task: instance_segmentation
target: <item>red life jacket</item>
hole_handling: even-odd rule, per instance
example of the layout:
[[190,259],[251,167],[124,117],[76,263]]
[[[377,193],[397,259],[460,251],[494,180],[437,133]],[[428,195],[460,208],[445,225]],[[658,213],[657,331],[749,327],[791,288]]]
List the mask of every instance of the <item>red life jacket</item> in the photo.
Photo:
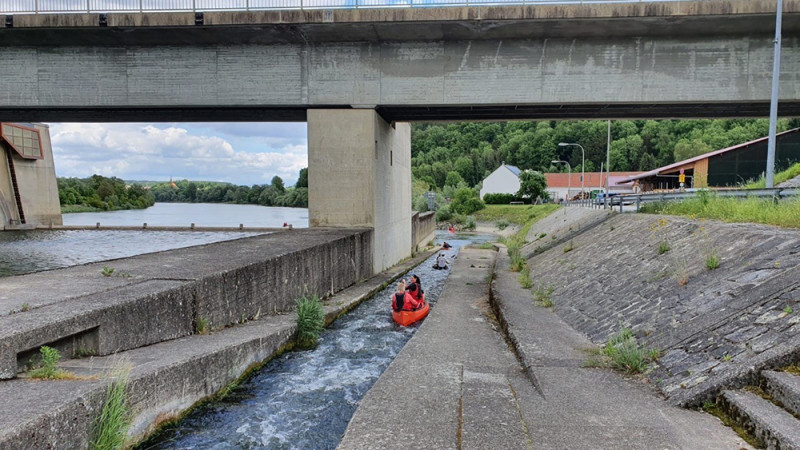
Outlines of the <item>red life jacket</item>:
[[419,307],[420,302],[415,299],[407,292],[403,293],[397,293],[393,295],[392,300],[392,306],[394,311],[402,311],[400,310],[412,311]]

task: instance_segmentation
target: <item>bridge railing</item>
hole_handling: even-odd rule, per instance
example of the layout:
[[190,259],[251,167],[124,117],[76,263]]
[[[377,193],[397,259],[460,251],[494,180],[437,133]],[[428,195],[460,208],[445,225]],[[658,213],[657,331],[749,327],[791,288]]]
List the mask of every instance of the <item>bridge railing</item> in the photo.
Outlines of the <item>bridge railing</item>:
[[[635,205],[637,212],[640,208],[641,204],[674,201],[679,201],[697,198],[699,191],[685,191],[683,192],[672,192],[645,194],[627,194],[611,197],[611,205],[605,205],[596,199],[588,199],[573,201],[569,203],[574,206],[582,206],[600,208],[605,206],[618,207],[621,213],[624,205]],[[800,188],[791,187],[783,188],[741,189],[731,189],[707,191],[712,195],[719,197],[738,198],[757,198],[779,200],[794,197],[800,197]]]
[[448,7],[507,5],[570,4],[631,3],[648,3],[682,0],[0,0],[0,14],[38,14],[61,13],[102,13],[125,12],[133,13],[156,12],[178,12],[276,10],[331,9],[433,7]]

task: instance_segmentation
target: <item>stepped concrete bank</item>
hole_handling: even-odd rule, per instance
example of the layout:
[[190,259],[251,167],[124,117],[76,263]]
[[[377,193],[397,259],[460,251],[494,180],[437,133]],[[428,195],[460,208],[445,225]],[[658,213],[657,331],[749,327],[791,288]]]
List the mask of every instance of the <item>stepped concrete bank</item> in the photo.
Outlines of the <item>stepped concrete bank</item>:
[[[292,308],[297,297],[305,291],[327,296],[372,275],[371,230],[298,230],[90,264],[62,269],[0,279],[0,378],[11,378],[24,368],[42,345],[53,345],[68,357],[77,354],[105,355],[192,334],[199,327],[216,329]],[[114,268],[109,277],[103,275],[104,267]]]
[[[656,367],[647,377],[674,404],[694,406],[713,398],[724,388],[756,384],[759,369],[787,365],[800,358],[800,235],[796,230],[751,224],[732,224],[676,217],[626,214],[613,216],[565,242],[538,251],[528,262],[534,283],[544,288],[552,287],[556,313],[574,328],[585,334],[595,343],[602,343],[624,326],[630,326],[642,344],[662,352]],[[721,262],[718,268],[710,270],[705,263],[713,255]],[[568,231],[571,217],[582,217],[568,211],[562,228]],[[658,254],[661,241],[669,250]],[[537,223],[530,232],[536,233]]]
[[[128,436],[131,442],[137,442],[151,433],[160,425],[179,416],[198,402],[216,394],[251,369],[293,344],[296,327],[296,314],[290,312],[285,314],[268,315],[204,335],[193,334],[112,355],[68,360],[58,366],[86,379],[63,381],[35,381],[22,378],[0,382],[0,398],[5,409],[16,413],[0,415],[0,449],[35,448],[86,448],[91,438],[95,419],[101,409],[109,379],[105,374],[121,361],[132,368],[128,390],[134,420]],[[366,299],[430,255],[425,252],[363,282],[345,289],[325,301],[326,322],[329,322]],[[321,231],[317,230],[295,236],[310,247],[313,240],[320,239],[331,245],[345,238],[363,238],[365,231]],[[275,248],[275,254],[269,251],[269,247],[280,245],[268,239],[260,242],[258,237],[245,239],[237,243],[259,247],[265,259],[276,255],[287,255]],[[211,253],[224,253],[213,244],[184,250]],[[317,259],[327,255],[321,252],[307,258],[307,264],[312,267]],[[115,261],[115,267],[129,267],[126,260]],[[301,282],[299,274],[281,282]],[[177,251],[136,257],[138,258],[163,256]],[[142,316],[136,319],[140,326],[148,319]],[[52,273],[61,273],[70,269],[63,269]]]
[[[643,385],[606,370],[581,368],[583,352],[591,343],[547,309],[532,307],[529,291],[520,288],[515,273],[508,271],[509,261],[504,249],[498,257],[492,250],[462,249],[438,301],[417,332],[362,400],[340,444],[339,449],[409,448],[463,449],[474,448],[544,449],[583,448],[748,448],[744,442],[712,416],[671,406]],[[496,309],[504,314],[505,322],[519,339],[513,341],[522,356],[524,369],[504,341],[491,311],[489,282],[493,271],[497,280],[490,291],[502,296],[504,306]]]

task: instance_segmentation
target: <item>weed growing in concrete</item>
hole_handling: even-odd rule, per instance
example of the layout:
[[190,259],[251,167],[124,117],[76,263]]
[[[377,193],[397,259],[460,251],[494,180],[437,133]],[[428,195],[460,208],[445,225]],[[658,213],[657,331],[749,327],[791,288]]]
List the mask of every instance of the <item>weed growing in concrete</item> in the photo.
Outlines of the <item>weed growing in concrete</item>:
[[300,348],[310,349],[316,345],[320,335],[324,328],[324,313],[321,301],[317,295],[312,295],[310,298],[306,293],[302,297],[296,300],[297,306],[297,343]]
[[659,243],[658,250],[658,254],[661,255],[669,251],[670,249],[669,245],[667,241],[662,241]]
[[732,359],[732,355],[728,354],[724,354],[722,358],[723,362],[730,362]]
[[660,354],[657,350],[640,347],[635,337],[630,329],[626,327],[620,330],[617,334],[611,336],[606,344],[599,353],[601,357],[594,361],[594,366],[607,366],[629,374],[635,374],[644,372],[650,363],[656,360]]
[[795,375],[800,376],[800,364],[795,364],[781,369],[785,372],[791,373]]
[[525,265],[525,260],[521,255],[521,251],[522,241],[515,239],[511,239],[507,241],[508,254],[511,260],[511,270],[515,272],[521,271]]
[[547,236],[547,233],[542,233],[538,236],[537,240],[540,239],[541,239]]
[[204,335],[208,333],[209,331],[209,323],[208,319],[202,317],[198,317],[195,323],[195,333],[198,334]]
[[112,276],[115,270],[116,269],[111,268],[107,266],[104,266],[101,272],[102,275],[108,277]]
[[61,370],[56,368],[56,366],[61,357],[60,353],[55,349],[47,346],[43,346],[40,348],[41,358],[41,367],[38,368],[28,373],[31,378],[44,379],[60,379],[68,377],[70,375]]
[[108,386],[105,402],[100,414],[95,421],[94,439],[91,443],[91,448],[97,450],[107,450],[124,448],[127,434],[131,421],[131,416],[126,389],[131,368],[124,366],[120,366],[113,371],[114,380]]
[[720,261],[718,257],[715,252],[712,252],[711,254],[706,257],[705,263],[706,267],[710,270],[714,270],[718,268],[720,265]]
[[726,413],[724,408],[715,401],[704,401],[702,407],[703,411],[707,413],[715,416],[721,420],[726,426],[730,427],[742,438],[748,443],[755,448],[765,448],[764,443],[750,433],[735,420]]
[[27,303],[23,303],[23,304],[20,311],[22,312],[26,312],[30,310],[31,308],[29,304]]
[[76,358],[81,358],[95,356],[98,354],[95,350],[81,347],[74,352],[73,357]]
[[543,285],[539,284],[533,291],[534,304],[544,307],[551,308],[555,305],[554,304],[552,299],[552,295],[554,291],[554,287],[547,285]]
[[788,316],[788,314],[792,314],[793,312],[793,308],[791,306],[787,305],[783,310],[784,314],[785,312]]
[[503,219],[496,221],[495,225],[499,230],[503,230],[509,226],[510,224],[510,222],[504,219]]
[[518,276],[518,280],[521,286],[525,289],[530,289],[533,285],[533,281],[530,276],[530,268],[526,265],[525,265]]
[[492,243],[488,242],[484,242],[478,247],[481,249],[494,250],[495,248],[495,247]]
[[563,248],[563,252],[566,253],[571,252],[574,248],[574,244],[573,240],[570,240],[568,244],[568,245]]

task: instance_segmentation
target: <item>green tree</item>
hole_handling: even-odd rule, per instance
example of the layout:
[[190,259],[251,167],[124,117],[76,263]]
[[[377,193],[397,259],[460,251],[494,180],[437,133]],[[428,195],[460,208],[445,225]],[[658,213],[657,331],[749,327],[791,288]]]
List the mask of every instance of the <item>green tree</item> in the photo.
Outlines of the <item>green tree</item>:
[[295,185],[296,188],[302,188],[300,187],[307,188],[308,186],[308,169],[306,168],[302,168],[304,169],[300,169],[297,183]]
[[454,187],[466,181],[463,178],[459,173],[455,171],[447,172],[446,180],[444,184],[445,186],[449,186]]
[[450,209],[454,212],[467,215],[482,209],[486,206],[479,197],[479,193],[475,190],[467,187],[462,187],[456,191],[452,202],[450,205]]
[[539,198],[548,199],[546,178],[542,173],[533,171],[526,171],[521,173],[519,177],[520,187],[517,196],[528,198],[532,200]]

